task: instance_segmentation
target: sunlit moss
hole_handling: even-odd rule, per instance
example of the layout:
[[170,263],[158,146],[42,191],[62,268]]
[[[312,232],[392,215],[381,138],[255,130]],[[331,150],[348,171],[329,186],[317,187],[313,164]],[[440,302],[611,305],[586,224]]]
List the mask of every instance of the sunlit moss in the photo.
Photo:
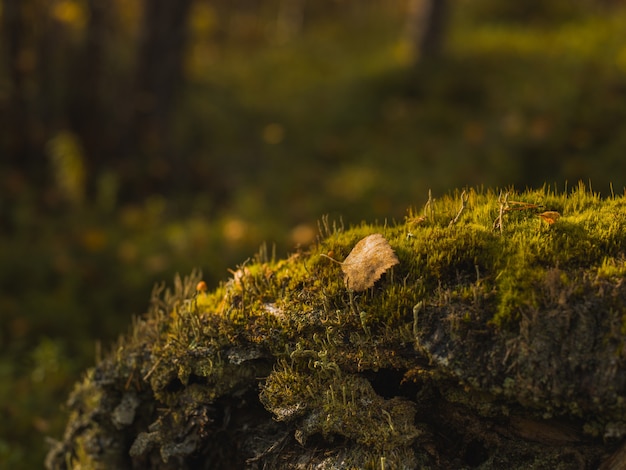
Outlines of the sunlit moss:
[[[110,437],[117,446],[127,446],[136,462],[156,457],[183,465],[204,453],[216,452],[214,439],[232,440],[268,425],[281,436],[261,449],[246,443],[245,458],[275,459],[290,438],[304,451],[326,448],[328,462],[352,462],[364,468],[427,466],[440,459],[470,458],[439,447],[437,426],[452,426],[459,437],[467,432],[458,411],[448,409],[460,406],[475,419],[474,436],[463,436],[464,442],[481,439],[485,468],[498,468],[489,456],[504,452],[512,456],[533,445],[523,438],[509,448],[488,438],[480,420],[525,413],[524,419],[577,418],[598,433],[615,433],[615,422],[626,422],[626,384],[610,361],[624,361],[624,272],[626,219],[621,197],[605,200],[579,186],[572,194],[556,194],[548,189],[519,193],[512,190],[458,193],[430,200],[422,210],[411,209],[404,224],[376,226],[363,225],[346,230],[321,221],[321,242],[284,260],[270,259],[265,251],[233,270],[231,278],[210,294],[199,288],[199,273],[176,279],[172,290],[155,292],[150,312],[76,390],[71,402],[74,412],[65,441],[50,454],[55,468],[62,468],[61,453],[90,463],[125,461],[117,454],[94,454],[87,444],[91,434]],[[327,258],[342,262],[357,242],[371,233],[382,233],[401,260],[371,288],[359,293],[345,288],[340,267]],[[130,389],[140,397],[133,425],[103,426],[97,422],[76,426],[90,415],[106,416],[119,406]],[[545,211],[558,212],[548,223],[538,215]],[[233,455],[220,457],[234,466],[242,463]]]

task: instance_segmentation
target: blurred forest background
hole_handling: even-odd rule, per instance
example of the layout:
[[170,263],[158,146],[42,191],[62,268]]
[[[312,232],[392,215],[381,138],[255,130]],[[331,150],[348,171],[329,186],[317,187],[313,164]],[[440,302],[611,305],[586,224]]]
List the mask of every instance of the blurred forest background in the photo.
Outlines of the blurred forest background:
[[153,284],[200,267],[208,284],[214,286],[265,242],[281,256],[316,239],[317,221],[325,214],[348,225],[365,221],[402,220],[409,206],[422,207],[431,188],[435,197],[456,187],[541,186],[546,183],[562,191],[582,179],[604,195],[625,190],[626,165],[626,2],[615,0],[238,0],[1,0],[0,20],[0,468],[40,468],[46,451],[45,436],[59,437],[63,428],[63,402],[84,369],[94,363],[98,340],[106,351],[130,325],[132,316],[145,312]]

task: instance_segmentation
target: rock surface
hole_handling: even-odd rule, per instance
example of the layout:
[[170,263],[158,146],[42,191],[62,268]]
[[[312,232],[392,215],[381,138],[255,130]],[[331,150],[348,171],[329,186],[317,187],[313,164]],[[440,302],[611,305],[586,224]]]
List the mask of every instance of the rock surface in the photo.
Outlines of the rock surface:
[[[549,192],[466,193],[428,202],[422,213],[409,212],[405,223],[395,226],[361,226],[346,231],[334,229],[323,219],[320,244],[283,260],[270,260],[262,253],[233,272],[233,278],[210,293],[197,289],[199,274],[176,280],[172,290],[155,289],[150,309],[110,353],[78,383],[68,403],[70,414],[65,434],[49,451],[47,468],[189,469],[193,468],[378,469],[446,468],[469,469],[625,469],[626,403],[626,210],[623,197],[603,200],[580,187],[568,196]],[[399,261],[369,288],[359,293],[349,289],[335,260],[341,262],[361,239],[378,232],[389,242]],[[558,214],[548,220],[540,215],[547,211]]]

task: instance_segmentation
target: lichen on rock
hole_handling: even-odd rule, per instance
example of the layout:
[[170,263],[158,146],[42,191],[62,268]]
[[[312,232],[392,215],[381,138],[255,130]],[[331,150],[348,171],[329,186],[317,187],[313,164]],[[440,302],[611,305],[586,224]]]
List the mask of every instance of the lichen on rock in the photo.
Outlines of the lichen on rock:
[[[619,446],[626,436],[626,212],[623,196],[603,199],[580,186],[570,194],[541,191],[463,192],[461,212],[458,193],[428,203],[423,214],[411,209],[404,223],[392,226],[361,226],[343,231],[322,223],[320,242],[279,262],[262,255],[235,270],[231,279],[211,292],[197,288],[202,277],[197,272],[175,281],[172,289],[156,288],[147,314],[134,322],[130,331],[77,385],[68,403],[70,414],[64,437],[51,448],[46,464],[49,469],[86,468],[192,468],[381,469],[440,468],[521,469],[620,468],[625,452]],[[363,292],[346,288],[340,268],[326,258],[345,259],[359,240],[379,232],[388,242],[400,261]],[[556,214],[546,223],[544,213]]]

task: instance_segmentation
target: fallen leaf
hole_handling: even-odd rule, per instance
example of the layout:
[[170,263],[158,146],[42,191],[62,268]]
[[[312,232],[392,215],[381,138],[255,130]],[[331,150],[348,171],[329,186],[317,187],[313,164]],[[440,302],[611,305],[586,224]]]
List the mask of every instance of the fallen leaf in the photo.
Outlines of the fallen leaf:
[[560,217],[559,213],[555,211],[547,211],[537,215],[549,225],[550,225],[554,224]]
[[364,238],[357,243],[341,265],[344,276],[344,281],[347,288],[357,292],[365,290],[373,286],[383,273],[394,266],[400,263],[388,241],[381,234],[377,233],[368,236]]

